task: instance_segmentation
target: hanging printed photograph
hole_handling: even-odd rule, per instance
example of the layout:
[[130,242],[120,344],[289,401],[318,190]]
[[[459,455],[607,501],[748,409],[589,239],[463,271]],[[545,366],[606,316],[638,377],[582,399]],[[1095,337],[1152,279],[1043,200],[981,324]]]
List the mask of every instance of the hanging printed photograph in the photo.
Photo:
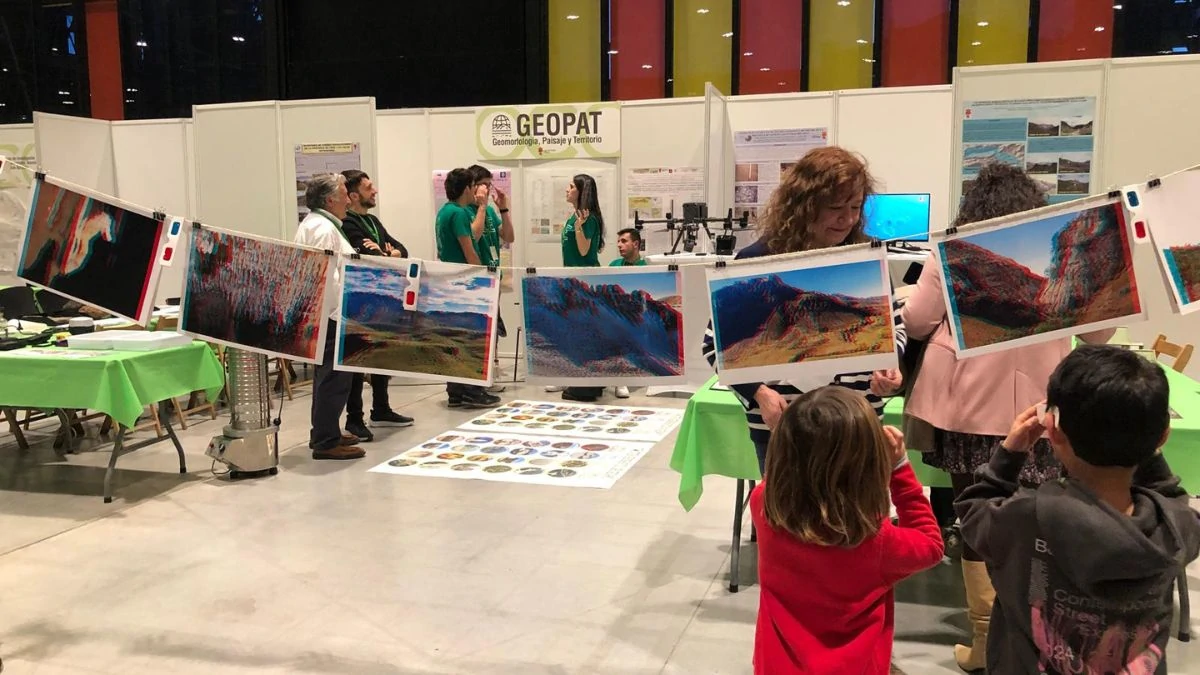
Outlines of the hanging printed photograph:
[[938,242],[936,252],[942,273],[950,326],[962,358],[1126,324],[1142,314],[1126,222],[1120,201],[1103,196],[972,225],[967,232],[951,235]]
[[150,317],[160,269],[158,258],[164,237],[165,226],[151,214],[111,198],[101,198],[63,187],[51,177],[35,181],[17,273],[20,278],[73,300],[105,310],[143,325]]
[[507,434],[483,433],[458,429],[441,434],[371,469],[373,473],[400,475],[526,483],[600,489],[609,489],[652,448],[653,444],[606,439],[602,441]]
[[326,289],[335,270],[332,257],[323,251],[276,240],[253,237],[204,226],[183,234],[188,242],[183,292],[180,311],[180,330],[205,340],[264,354],[304,362],[321,363],[329,310],[325,305]]
[[[339,319],[336,370],[391,375],[434,381],[490,386],[493,375],[492,356],[495,344],[499,295],[499,274],[477,266],[388,258],[366,257],[359,260],[345,259],[342,264],[343,294]],[[406,298],[411,309],[405,309]]]
[[707,270],[720,381],[726,385],[898,367],[890,287],[884,247],[842,252],[831,249],[829,254],[756,264],[741,264]]
[[1200,165],[1162,178],[1158,187],[1151,189],[1142,188],[1138,191],[1150,233],[1156,249],[1163,274],[1170,288],[1172,300],[1177,312],[1185,314],[1200,310],[1200,229],[1197,225],[1200,208]]
[[539,269],[523,278],[528,381],[564,385],[649,385],[683,382],[684,362],[681,273],[661,267]]

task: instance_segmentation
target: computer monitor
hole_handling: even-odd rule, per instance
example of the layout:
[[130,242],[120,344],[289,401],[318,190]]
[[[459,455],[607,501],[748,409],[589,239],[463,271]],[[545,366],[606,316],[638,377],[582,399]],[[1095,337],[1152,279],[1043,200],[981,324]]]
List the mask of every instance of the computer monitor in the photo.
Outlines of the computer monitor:
[[910,193],[908,194],[875,194],[868,197],[864,205],[865,232],[869,237],[883,241],[928,241],[930,221],[930,193]]

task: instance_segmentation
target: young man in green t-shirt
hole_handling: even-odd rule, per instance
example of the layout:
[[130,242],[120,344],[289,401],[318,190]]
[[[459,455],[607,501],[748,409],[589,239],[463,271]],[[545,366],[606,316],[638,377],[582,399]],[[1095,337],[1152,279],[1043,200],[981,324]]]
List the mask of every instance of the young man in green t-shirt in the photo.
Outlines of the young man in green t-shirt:
[[[446,176],[445,189],[448,202],[439,209],[435,224],[435,231],[439,261],[481,265],[477,242],[483,234],[486,209],[479,208],[487,205],[488,193],[487,189],[476,189],[470,171],[457,167]],[[484,387],[457,383],[447,383],[448,407],[489,408],[499,405],[500,398],[488,393]],[[467,208],[468,203],[473,203],[478,207],[473,215]]]
[[[500,251],[504,246],[511,245],[515,238],[515,233],[509,209],[509,196],[501,190],[493,186],[493,174],[489,169],[477,164],[467,168],[471,174],[474,182],[473,189],[478,190],[480,186],[486,187],[491,195],[494,191],[495,199],[495,208],[490,204],[486,205],[484,231],[477,243],[477,248],[482,265],[499,267],[500,263]],[[498,364],[498,343],[500,338],[506,337],[506,329],[502,316],[498,316],[497,341],[493,354],[497,356],[493,362]],[[466,208],[473,218],[477,216],[479,207],[472,202]],[[505,391],[505,385],[497,384],[488,391],[494,392]]]
[[626,228],[618,232],[617,248],[621,257],[611,262],[609,266],[643,266],[647,264],[641,253],[642,238],[639,231],[634,228]]

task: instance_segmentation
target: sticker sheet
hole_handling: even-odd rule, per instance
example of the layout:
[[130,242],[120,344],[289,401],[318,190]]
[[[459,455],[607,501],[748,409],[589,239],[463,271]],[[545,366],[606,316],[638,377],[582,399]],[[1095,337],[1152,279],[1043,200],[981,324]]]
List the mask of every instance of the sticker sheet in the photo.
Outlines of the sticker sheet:
[[611,440],[649,442],[659,442],[680,424],[684,413],[683,409],[607,406],[588,404],[557,403],[521,400],[516,400],[505,404],[461,425],[459,429],[474,433],[511,433]]

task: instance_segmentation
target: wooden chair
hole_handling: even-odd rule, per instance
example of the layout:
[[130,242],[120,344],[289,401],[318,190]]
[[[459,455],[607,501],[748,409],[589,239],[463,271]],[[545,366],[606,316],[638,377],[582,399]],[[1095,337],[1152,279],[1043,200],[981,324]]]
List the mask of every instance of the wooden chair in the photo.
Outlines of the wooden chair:
[[1156,360],[1164,354],[1173,358],[1172,368],[1178,372],[1183,372],[1187,365],[1193,352],[1194,345],[1190,344],[1182,345],[1168,342],[1165,335],[1160,334],[1152,345],[1152,349]]

